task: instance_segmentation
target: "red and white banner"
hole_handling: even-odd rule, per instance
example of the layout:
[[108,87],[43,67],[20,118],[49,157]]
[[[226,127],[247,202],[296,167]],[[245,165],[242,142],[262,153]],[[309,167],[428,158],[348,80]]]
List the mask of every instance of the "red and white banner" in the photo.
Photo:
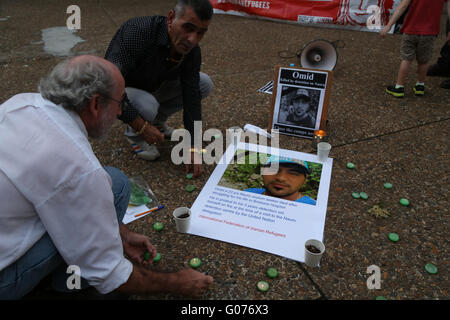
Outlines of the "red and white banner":
[[306,25],[316,25],[326,27],[350,29],[354,30],[378,32],[388,21],[390,17],[401,0],[211,0],[215,13],[222,13],[243,16],[252,16],[301,24]]

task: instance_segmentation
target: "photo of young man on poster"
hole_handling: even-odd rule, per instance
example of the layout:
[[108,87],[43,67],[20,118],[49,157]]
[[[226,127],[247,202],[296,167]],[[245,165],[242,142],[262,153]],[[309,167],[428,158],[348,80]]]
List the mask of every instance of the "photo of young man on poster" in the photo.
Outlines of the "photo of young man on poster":
[[[243,191],[271,196],[297,202],[315,205],[317,202],[308,196],[301,193],[301,187],[305,184],[307,177],[311,172],[306,161],[285,157],[271,156],[268,160],[265,165],[261,167],[261,174],[263,182],[263,188],[249,188]],[[271,163],[278,162],[277,170],[271,169]]]
[[[315,205],[320,181],[321,170],[322,166],[318,163],[296,159],[291,157],[272,155],[252,153],[247,152],[245,162],[239,163],[233,163],[228,166],[218,185],[239,190],[306,204]],[[244,155],[243,150],[238,150],[235,154]],[[256,164],[254,159],[259,159]]]

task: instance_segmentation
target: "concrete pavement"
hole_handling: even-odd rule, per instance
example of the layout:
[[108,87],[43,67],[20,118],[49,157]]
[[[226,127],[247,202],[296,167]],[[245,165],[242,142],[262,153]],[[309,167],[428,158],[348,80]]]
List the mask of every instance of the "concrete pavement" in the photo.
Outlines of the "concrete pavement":
[[[256,91],[273,78],[275,65],[300,64],[296,58],[284,59],[278,54],[285,49],[294,53],[312,39],[343,40],[346,47],[338,49],[339,59],[334,72],[327,130],[333,146],[330,155],[334,159],[324,235],[326,250],[320,268],[313,269],[291,260],[252,249],[191,235],[177,234],[171,215],[172,209],[181,206],[191,206],[215,166],[206,166],[206,173],[194,182],[197,188],[193,193],[185,193],[184,168],[170,163],[170,151],[173,143],[167,142],[162,146],[160,159],[150,163],[136,157],[123,137],[124,124],[116,122],[108,139],[93,142],[94,150],[103,164],[117,167],[130,176],[142,175],[166,208],[156,217],[167,226],[164,233],[157,233],[151,228],[156,218],[148,216],[129,225],[131,229],[147,234],[164,258],[152,268],[156,270],[175,270],[188,266],[189,258],[200,256],[204,263],[200,270],[215,276],[215,285],[202,298],[207,299],[367,299],[383,296],[389,299],[448,299],[449,278],[448,198],[450,91],[439,88],[440,78],[427,78],[426,96],[419,98],[412,93],[415,71],[411,70],[404,100],[385,95],[384,88],[394,82],[399,64],[399,35],[389,35],[383,41],[377,34],[310,27],[216,14],[201,45],[203,61],[202,71],[210,75],[215,85],[214,93],[203,101],[203,128],[216,128],[221,130],[250,123],[265,128],[268,122],[271,96]],[[66,25],[68,5],[77,4],[81,10],[81,29],[75,34],[84,40],[70,50],[73,55],[87,53],[103,56],[112,37],[120,25],[131,17],[157,14],[166,15],[172,7],[172,1],[87,1],[23,1],[1,0],[0,12],[0,102],[17,93],[36,91],[38,80],[63,58],[50,55],[43,50],[41,29]],[[310,140],[280,135],[280,148],[313,153]],[[256,283],[264,277],[268,266],[275,266],[279,272],[278,279],[270,280],[271,289],[263,294],[256,289]],[[372,265],[380,266],[382,281],[380,290],[367,289],[367,268]],[[368,210],[381,202],[392,216],[383,219],[369,215]],[[136,299],[179,299],[171,295],[132,296]],[[367,201],[352,199],[352,191],[364,191],[370,196]],[[437,59],[444,38],[441,33],[436,42],[433,61]],[[182,114],[177,114],[168,123],[175,127],[182,127]],[[427,263],[432,263],[438,267],[438,274],[428,274],[424,268]],[[392,231],[400,235],[400,241],[394,244],[387,237]],[[399,198],[408,198],[412,204],[406,208],[399,204]],[[382,184],[388,180],[394,188],[386,191]],[[345,168],[348,161],[356,164],[354,171]]]

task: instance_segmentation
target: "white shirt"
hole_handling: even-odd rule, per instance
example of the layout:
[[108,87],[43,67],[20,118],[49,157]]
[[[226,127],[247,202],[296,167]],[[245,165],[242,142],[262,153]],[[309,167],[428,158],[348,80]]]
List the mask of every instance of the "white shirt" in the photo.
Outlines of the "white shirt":
[[0,271],[17,260],[39,240],[45,232],[49,234],[58,251],[68,265],[78,265],[82,276],[101,293],[108,293],[127,281],[132,271],[132,265],[124,256],[111,186],[111,179],[94,154],[88,139],[86,128],[78,115],[46,100],[36,93],[17,94],[0,106]]

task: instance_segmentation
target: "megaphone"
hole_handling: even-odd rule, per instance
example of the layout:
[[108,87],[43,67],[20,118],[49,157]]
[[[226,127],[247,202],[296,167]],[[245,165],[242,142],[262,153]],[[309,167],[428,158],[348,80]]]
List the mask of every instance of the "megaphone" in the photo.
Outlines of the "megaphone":
[[335,43],[330,43],[329,41],[320,39],[321,40],[314,40],[306,44],[298,55],[299,57],[301,66],[305,68],[317,69],[326,70],[333,70],[337,64],[338,56]]

